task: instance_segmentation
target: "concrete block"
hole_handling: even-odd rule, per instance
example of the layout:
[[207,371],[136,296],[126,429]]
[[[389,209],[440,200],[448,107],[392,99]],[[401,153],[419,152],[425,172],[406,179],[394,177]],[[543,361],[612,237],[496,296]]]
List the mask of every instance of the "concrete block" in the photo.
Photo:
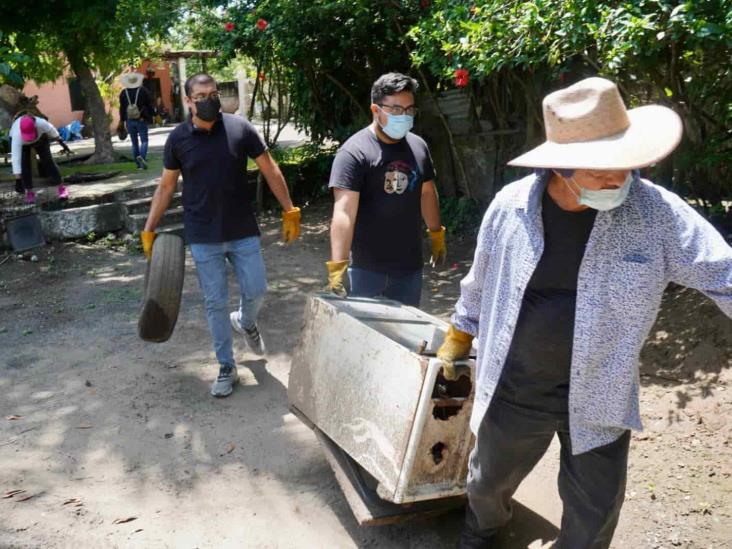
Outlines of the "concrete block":
[[124,228],[125,222],[124,210],[121,204],[115,203],[102,204],[75,208],[70,208],[57,211],[46,211],[39,213],[44,234],[47,238],[58,239],[69,239],[82,237],[90,232],[101,233],[116,231]]

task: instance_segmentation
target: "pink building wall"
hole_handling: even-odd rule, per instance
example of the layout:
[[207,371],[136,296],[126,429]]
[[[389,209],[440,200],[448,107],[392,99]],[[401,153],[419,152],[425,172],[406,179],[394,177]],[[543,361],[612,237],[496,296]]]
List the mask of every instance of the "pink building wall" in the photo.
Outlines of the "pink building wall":
[[47,83],[39,86],[33,81],[26,82],[22,92],[29,97],[34,95],[38,95],[38,106],[41,112],[48,116],[50,122],[56,127],[64,126],[75,120],[81,121],[83,114],[82,110],[74,111],[71,110],[71,99],[66,77],[62,77],[52,83]]

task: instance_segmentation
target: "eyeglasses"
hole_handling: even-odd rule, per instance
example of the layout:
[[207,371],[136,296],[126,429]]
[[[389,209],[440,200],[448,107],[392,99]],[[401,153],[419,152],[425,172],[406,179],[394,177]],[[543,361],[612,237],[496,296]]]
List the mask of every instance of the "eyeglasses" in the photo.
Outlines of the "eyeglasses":
[[213,99],[213,100],[221,98],[219,92],[211,92],[213,93],[207,95],[203,94],[199,94],[194,96],[191,96],[191,100],[194,102],[204,101],[208,99]]
[[416,116],[419,108],[412,106],[405,108],[398,105],[377,104],[380,108],[388,113],[393,114],[398,116],[405,114],[411,116]]

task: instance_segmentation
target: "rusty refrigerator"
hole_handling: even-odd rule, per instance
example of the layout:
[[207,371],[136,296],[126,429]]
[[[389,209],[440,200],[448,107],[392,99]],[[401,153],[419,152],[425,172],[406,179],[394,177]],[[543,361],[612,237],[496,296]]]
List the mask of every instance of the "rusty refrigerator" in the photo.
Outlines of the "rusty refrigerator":
[[403,504],[464,495],[468,458],[472,443],[469,421],[473,399],[473,359],[467,360],[458,368],[461,374],[456,381],[447,381],[441,376],[440,363],[434,357],[448,327],[446,323],[417,309],[388,300],[357,298],[342,299],[327,295],[316,295],[308,299],[299,341],[293,354],[288,390],[290,408],[310,426],[324,434],[373,479],[378,496],[387,502]]

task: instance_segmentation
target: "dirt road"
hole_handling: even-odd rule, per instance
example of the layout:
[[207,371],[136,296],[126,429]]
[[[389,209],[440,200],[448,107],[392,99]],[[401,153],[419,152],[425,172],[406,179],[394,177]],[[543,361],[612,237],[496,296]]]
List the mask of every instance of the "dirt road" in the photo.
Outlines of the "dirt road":
[[[272,218],[263,219],[265,254],[271,289],[262,312],[262,325],[269,349],[266,359],[254,360],[238,342],[242,384],[230,398],[215,401],[207,392],[216,371],[200,293],[191,264],[187,269],[182,310],[174,337],[165,344],[146,344],[135,336],[144,265],[143,256],[100,244],[59,244],[41,249],[38,263],[9,259],[0,268],[0,496],[17,489],[25,491],[0,500],[0,547],[170,547],[193,548],[248,547],[367,547],[434,548],[455,546],[461,523],[459,511],[427,522],[375,528],[358,528],[313,435],[287,411],[286,392],[290,356],[295,343],[306,295],[321,288],[327,248],[326,205],[306,208],[303,240],[288,248],[277,242],[279,223]],[[732,450],[730,446],[732,401],[732,323],[700,294],[679,288],[668,295],[643,355],[643,413],[647,431],[633,436],[626,501],[614,547],[724,547],[732,535]],[[557,451],[555,445],[517,495],[523,505],[504,536],[504,547],[539,547],[553,539],[561,513],[555,483]],[[472,254],[471,242],[451,242],[449,266],[428,275],[422,304],[428,312],[448,317]]]

